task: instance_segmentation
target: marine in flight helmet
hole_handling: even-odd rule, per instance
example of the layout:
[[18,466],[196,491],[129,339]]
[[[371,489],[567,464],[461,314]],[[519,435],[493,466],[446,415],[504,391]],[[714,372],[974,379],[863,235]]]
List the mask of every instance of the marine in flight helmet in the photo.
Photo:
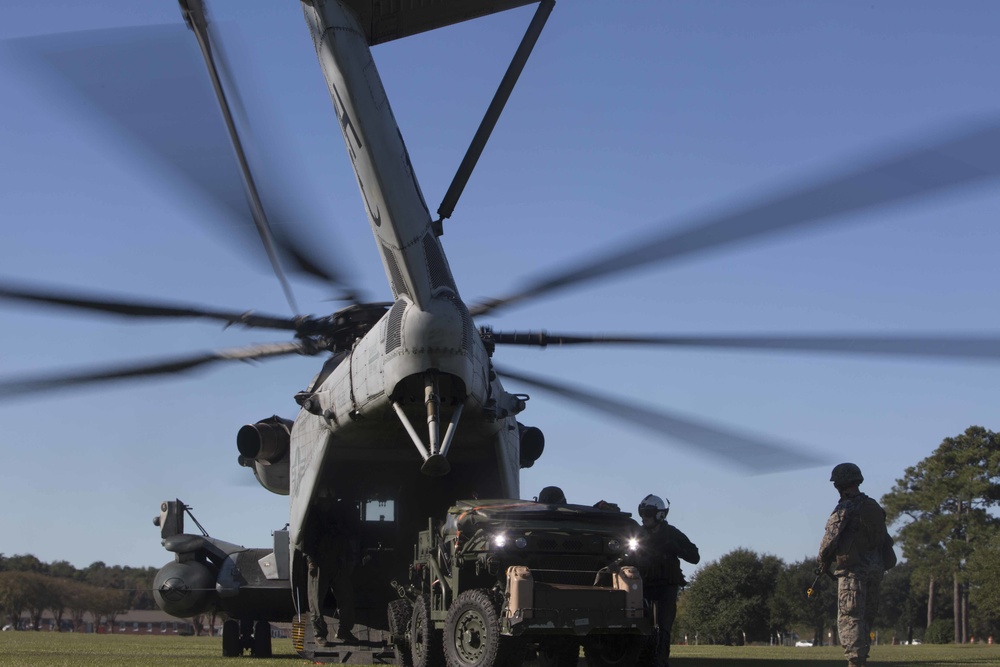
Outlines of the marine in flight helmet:
[[648,494],[640,503],[638,507],[638,514],[643,520],[643,525],[647,524],[646,519],[649,519],[656,523],[662,522],[666,517],[669,511],[669,500],[666,504],[663,499],[653,494]]
[[859,467],[853,463],[845,462],[834,467],[832,471],[830,481],[839,489],[861,484],[865,480]]

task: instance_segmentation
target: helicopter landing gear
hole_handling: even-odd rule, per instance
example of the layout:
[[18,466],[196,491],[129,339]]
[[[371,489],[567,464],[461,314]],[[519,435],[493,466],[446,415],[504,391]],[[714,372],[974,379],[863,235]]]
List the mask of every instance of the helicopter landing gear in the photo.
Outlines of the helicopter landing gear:
[[230,619],[224,622],[222,630],[223,657],[238,657],[243,655],[244,650],[250,649],[252,657],[267,658],[272,656],[271,630],[270,622],[264,621],[238,620]]
[[424,460],[421,472],[430,476],[442,476],[450,472],[450,464],[446,458],[464,407],[461,402],[455,407],[449,424],[442,439],[440,432],[440,401],[437,376],[436,372],[427,372],[424,377],[429,449],[424,444],[398,401],[394,401],[392,405],[399,418]]
[[240,623],[232,618],[223,622],[222,635],[222,649],[223,657],[237,657],[242,655],[242,646],[240,628]]
[[251,650],[253,656],[260,658],[268,658],[272,657],[272,648],[271,625],[266,621],[255,621],[253,628],[253,634]]

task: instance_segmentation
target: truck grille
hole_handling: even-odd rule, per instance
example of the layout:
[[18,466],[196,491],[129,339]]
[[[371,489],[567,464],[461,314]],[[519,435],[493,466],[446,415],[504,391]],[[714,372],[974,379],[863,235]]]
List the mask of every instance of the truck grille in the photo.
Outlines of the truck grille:
[[582,539],[575,537],[544,536],[532,539],[528,538],[528,550],[551,552],[600,554],[604,552],[604,540],[597,537]]

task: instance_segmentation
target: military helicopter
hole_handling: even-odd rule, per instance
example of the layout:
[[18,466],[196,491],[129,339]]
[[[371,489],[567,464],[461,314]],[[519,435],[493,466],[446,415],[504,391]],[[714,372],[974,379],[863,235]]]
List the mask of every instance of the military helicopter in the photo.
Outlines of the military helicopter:
[[[635,268],[878,205],[904,201],[996,176],[994,128],[988,127],[890,157],[776,199],[650,239],[639,245],[538,279],[516,293],[469,306],[462,300],[439,238],[511,85],[553,4],[541,2],[498,96],[435,219],[426,206],[368,48],[376,44],[463,20],[482,12],[450,4],[424,13],[414,10],[379,17],[367,2],[313,2],[305,7],[341,130],[393,296],[392,302],[355,303],[324,317],[286,317],[85,295],[8,283],[0,294],[7,299],[142,317],[201,317],[233,325],[291,331],[293,341],[91,372],[7,381],[0,390],[6,396],[179,371],[225,362],[294,355],[330,355],[319,374],[295,398],[301,409],[293,423],[271,417],[243,428],[238,442],[242,461],[269,491],[291,495],[290,543],[299,546],[314,497],[323,488],[358,503],[395,501],[398,512],[391,535],[378,535],[386,526],[374,525],[368,543],[405,544],[425,517],[460,497],[521,496],[517,471],[534,463],[543,451],[539,429],[518,422],[528,397],[506,390],[501,376],[682,437],[753,468],[811,465],[815,457],[696,423],[649,412],[606,396],[493,365],[496,345],[682,345],[740,349],[802,349],[984,358],[997,357],[996,341],[964,338],[758,337],[685,337],[503,332],[477,328],[473,320],[567,287]],[[228,126],[250,202],[251,218],[281,281],[285,261],[344,286],[343,278],[309,258],[306,248],[269,225],[266,207],[255,194],[254,169],[243,156],[242,138],[226,102],[225,72],[214,57],[210,25],[200,2],[182,2],[182,11],[204,54]],[[944,156],[973,166],[959,173],[932,169]],[[387,572],[409,557],[405,548],[384,559]],[[371,622],[385,615],[378,593],[372,593]],[[508,2],[491,5],[497,11],[532,3]],[[324,37],[334,33],[352,36],[338,41]],[[919,179],[898,178],[917,170]]]

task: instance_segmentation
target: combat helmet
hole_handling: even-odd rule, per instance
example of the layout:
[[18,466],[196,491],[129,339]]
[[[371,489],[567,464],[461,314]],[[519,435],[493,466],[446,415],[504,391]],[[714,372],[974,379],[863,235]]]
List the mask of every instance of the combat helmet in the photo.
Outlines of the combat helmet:
[[655,522],[662,522],[666,517],[669,511],[669,501],[665,504],[663,499],[653,494],[648,494],[640,503],[638,507],[638,513],[642,518],[650,517],[655,518]]
[[836,487],[847,487],[862,483],[864,478],[860,469],[855,463],[845,462],[834,467],[832,471],[830,480]]

